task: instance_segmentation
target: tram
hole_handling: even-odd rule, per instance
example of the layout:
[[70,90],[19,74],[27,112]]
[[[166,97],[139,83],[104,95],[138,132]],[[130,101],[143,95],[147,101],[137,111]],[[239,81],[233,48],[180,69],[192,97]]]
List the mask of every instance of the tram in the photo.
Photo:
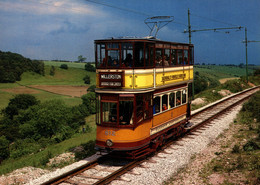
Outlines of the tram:
[[185,131],[185,126],[190,118],[191,90],[191,84],[193,80],[194,46],[190,44],[163,41],[153,38],[110,38],[112,39],[95,40],[96,80],[96,93],[97,105],[96,122],[97,126],[96,137],[96,150],[127,158],[138,158],[154,151],[168,139],[179,135]]

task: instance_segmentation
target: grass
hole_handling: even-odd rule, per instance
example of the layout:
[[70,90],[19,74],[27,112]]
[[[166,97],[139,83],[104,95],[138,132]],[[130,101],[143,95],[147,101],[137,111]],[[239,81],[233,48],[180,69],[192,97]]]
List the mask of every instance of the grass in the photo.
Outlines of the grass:
[[70,68],[76,68],[83,69],[85,68],[85,64],[87,63],[83,63],[67,62],[51,61],[43,61],[45,65],[46,67],[46,65],[50,66],[59,67],[63,64],[65,64]]
[[[236,66],[227,66],[209,65],[195,65],[194,68],[194,72],[198,72],[202,75],[220,80],[220,79],[227,78],[231,78],[245,76],[246,74],[246,69],[244,68],[240,68]],[[248,71],[249,74],[253,73],[253,68],[249,68]]]
[[21,168],[27,166],[32,166],[36,167],[45,168],[45,164],[47,163],[49,158],[52,157],[56,156],[62,153],[68,152],[70,149],[80,145],[86,143],[91,140],[95,140],[96,136],[96,132],[95,115],[92,115],[86,118],[86,120],[87,125],[91,126],[91,131],[88,133],[83,133],[81,132],[75,135],[71,138],[60,143],[53,145],[49,146],[45,149],[44,150],[34,154],[30,155],[24,156],[18,159],[9,159],[3,162],[0,166],[0,174],[5,174],[10,172],[16,169]]
[[208,176],[215,173],[220,174],[226,178],[224,183],[245,184],[259,184],[260,180],[260,152],[259,127],[260,123],[252,115],[249,111],[241,111],[231,127],[237,127],[237,132],[233,135],[231,139],[227,141],[222,145],[225,150],[221,155],[216,155],[201,171],[200,176],[203,178],[204,182],[208,182]]
[[[96,76],[95,72],[89,72],[83,69],[77,68],[72,68],[72,67],[67,70],[63,69],[61,69],[58,67],[55,68],[55,75],[53,76],[49,75],[50,67],[51,66],[46,65],[45,68],[45,76],[30,72],[25,72],[22,76],[22,80],[17,83],[0,83],[0,109],[1,109],[5,108],[8,104],[10,99],[14,97],[16,95],[15,93],[7,92],[2,91],[2,89],[9,89],[21,86],[19,84],[27,86],[32,85],[66,85],[81,86],[85,86],[83,79],[86,75],[89,75],[91,79],[91,85],[96,84],[95,80]],[[76,98],[67,96],[59,95],[40,90],[37,90],[38,92],[34,94],[40,101],[44,101],[52,99],[59,99],[63,100],[66,104],[72,106],[80,104],[82,102],[80,98]]]

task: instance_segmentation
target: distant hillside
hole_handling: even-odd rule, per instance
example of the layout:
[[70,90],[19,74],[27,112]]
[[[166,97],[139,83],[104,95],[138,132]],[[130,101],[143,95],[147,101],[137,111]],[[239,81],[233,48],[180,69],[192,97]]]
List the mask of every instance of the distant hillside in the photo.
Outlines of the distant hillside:
[[44,63],[39,61],[33,60],[26,58],[19,54],[10,52],[4,52],[0,51],[0,83],[13,83],[21,80],[21,75],[26,71],[31,71],[37,73],[41,75],[44,75]]

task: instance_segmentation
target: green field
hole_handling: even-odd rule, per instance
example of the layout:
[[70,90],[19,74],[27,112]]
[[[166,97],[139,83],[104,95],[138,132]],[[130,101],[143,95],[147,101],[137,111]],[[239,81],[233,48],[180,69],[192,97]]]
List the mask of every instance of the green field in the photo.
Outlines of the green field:
[[82,63],[68,62],[64,62],[48,61],[43,61],[45,65],[51,66],[60,67],[61,64],[64,64],[68,65],[69,68],[76,68],[83,69],[85,68],[85,64],[87,63]]
[[[194,72],[199,72],[201,75],[206,76],[220,80],[221,79],[228,78],[232,78],[237,77],[246,76],[246,68],[240,68],[237,66],[227,66],[209,65],[197,65],[195,66],[194,67]],[[252,74],[254,70],[253,69],[252,67],[249,67],[248,72],[250,74]],[[257,66],[254,67],[257,68]]]
[[[51,66],[54,62],[51,62],[49,66],[48,63],[45,64],[45,76],[30,72],[26,72],[22,74],[22,79],[16,83],[0,83],[0,109],[5,108],[8,104],[10,98],[13,98],[16,93],[14,92],[6,92],[2,89],[9,89],[16,88],[20,86],[39,85],[60,85],[81,86],[85,86],[83,79],[86,75],[89,75],[91,79],[91,85],[95,84],[95,79],[96,75],[95,72],[89,72],[83,69],[83,63],[76,63],[72,65],[78,67],[70,67],[66,70],[55,66],[55,75],[53,76],[49,75]],[[40,90],[34,94],[39,100],[44,101],[52,99],[62,99],[68,105],[72,106],[77,105],[81,103],[81,99],[79,98],[60,95]],[[57,66],[60,66],[60,61],[55,63],[58,63]]]

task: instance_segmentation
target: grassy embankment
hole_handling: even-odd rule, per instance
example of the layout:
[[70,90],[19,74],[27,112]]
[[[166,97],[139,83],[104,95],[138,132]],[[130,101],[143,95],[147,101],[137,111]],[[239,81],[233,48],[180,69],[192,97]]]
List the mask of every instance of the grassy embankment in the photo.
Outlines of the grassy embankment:
[[[241,68],[234,66],[210,66],[204,65],[206,66],[195,66],[194,71],[195,73],[199,71],[200,76],[202,76],[214,79],[221,81],[225,78],[224,83],[219,84],[219,85],[212,88],[209,88],[195,95],[194,98],[203,98],[205,102],[205,103],[198,105],[192,105],[192,110],[194,110],[219,99],[223,98],[223,96],[218,92],[224,89],[230,91],[231,93],[235,93],[243,90],[250,87],[250,85],[246,83],[245,72],[245,68]],[[253,83],[255,85],[260,85],[260,81],[259,77],[249,76],[249,82]],[[254,70],[251,68],[249,68],[249,74],[252,74]],[[257,68],[256,65],[255,68]]]
[[205,165],[201,171],[200,176],[203,178],[204,182],[208,182],[208,177],[213,174],[217,174],[225,179],[224,184],[260,184],[260,119],[259,113],[260,105],[260,92],[259,92],[251,98],[243,107],[238,117],[230,127],[236,128],[237,132],[234,133],[231,139],[226,142],[222,144],[220,151],[215,153],[216,156],[209,163]]

